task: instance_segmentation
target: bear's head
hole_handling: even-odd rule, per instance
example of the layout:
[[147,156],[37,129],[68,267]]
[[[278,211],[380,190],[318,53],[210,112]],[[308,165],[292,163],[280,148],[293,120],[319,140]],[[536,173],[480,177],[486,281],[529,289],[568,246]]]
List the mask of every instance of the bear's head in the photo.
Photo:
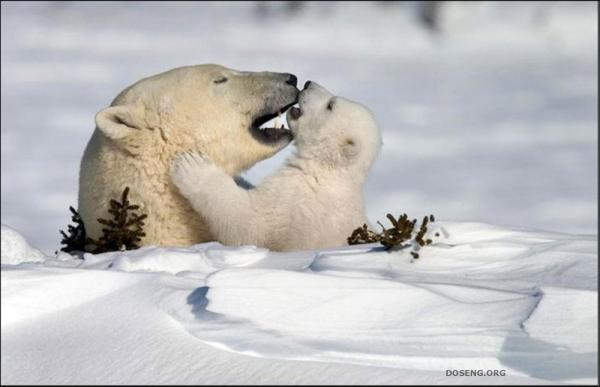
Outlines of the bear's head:
[[297,101],[299,91],[296,87],[297,79],[293,74],[266,72],[242,72],[210,64],[177,68],[139,81],[121,92],[108,108],[102,110],[96,116],[96,124],[101,133],[120,150],[131,156],[149,159],[169,159],[177,152],[192,150],[206,154],[230,174],[238,174],[258,162],[271,156],[286,146],[293,139],[290,131],[283,128],[259,128],[263,124],[286,110]]
[[338,169],[343,168],[353,172],[357,172],[357,176],[365,176],[376,158],[381,146],[381,137],[379,129],[373,115],[365,106],[341,97],[332,95],[329,91],[314,82],[308,81],[299,96],[299,107],[292,107],[287,114],[287,120],[295,139],[298,155],[304,158],[317,161],[327,167]]

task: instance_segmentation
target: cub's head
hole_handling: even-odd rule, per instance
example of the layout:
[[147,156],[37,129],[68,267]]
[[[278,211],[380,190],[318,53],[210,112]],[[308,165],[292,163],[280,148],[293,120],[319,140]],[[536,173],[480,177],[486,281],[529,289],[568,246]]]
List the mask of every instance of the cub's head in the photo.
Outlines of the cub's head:
[[216,65],[199,65],[178,68],[141,80],[121,92],[108,108],[102,110],[96,116],[96,126],[107,139],[132,156],[164,157],[165,149],[175,153],[184,150],[195,150],[206,154],[229,173],[236,174],[273,155],[287,145],[293,139],[290,131],[284,128],[260,128],[263,124],[286,110],[297,101],[299,91],[296,87],[297,80],[294,75],[285,73],[237,71]]
[[381,144],[381,138],[378,126],[372,114],[367,108],[360,104],[341,97],[332,95],[329,91],[314,82],[308,81],[299,96],[299,107],[292,107],[287,114],[287,120],[294,137],[299,156],[316,160],[331,168],[344,168],[366,174],[378,154]]

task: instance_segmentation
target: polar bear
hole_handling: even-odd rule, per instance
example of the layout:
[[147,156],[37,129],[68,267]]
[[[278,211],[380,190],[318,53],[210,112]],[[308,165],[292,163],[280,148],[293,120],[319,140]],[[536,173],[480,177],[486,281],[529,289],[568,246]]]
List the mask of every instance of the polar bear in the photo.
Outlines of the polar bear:
[[101,236],[101,225],[97,222],[97,218],[108,218],[109,200],[119,198],[125,187],[130,186],[130,202],[140,205],[140,212],[149,214],[144,229],[146,234],[140,245],[184,246],[214,240],[203,221],[173,185],[169,176],[169,170],[174,155],[182,151],[198,151],[208,156],[229,175],[236,175],[274,154],[286,146],[293,139],[290,131],[283,128],[259,128],[265,123],[297,102],[299,91],[296,87],[297,77],[288,73],[238,71],[213,64],[177,68],[139,81],[121,92],[110,105],[96,115],[96,128],[84,152],[80,168],[78,208],[89,236],[95,239]]
[[318,84],[308,81],[299,98],[299,107],[292,107],[287,114],[288,124],[295,138],[296,152],[277,173],[266,178],[262,184],[250,189],[243,189],[215,163],[210,160],[210,156],[196,153],[186,153],[176,158],[171,171],[173,181],[183,195],[202,216],[216,240],[227,245],[255,245],[277,251],[319,249],[347,244],[347,238],[355,228],[367,222],[363,199],[363,188],[369,171],[379,152],[381,141],[380,131],[372,114],[366,107],[344,98],[334,96]]

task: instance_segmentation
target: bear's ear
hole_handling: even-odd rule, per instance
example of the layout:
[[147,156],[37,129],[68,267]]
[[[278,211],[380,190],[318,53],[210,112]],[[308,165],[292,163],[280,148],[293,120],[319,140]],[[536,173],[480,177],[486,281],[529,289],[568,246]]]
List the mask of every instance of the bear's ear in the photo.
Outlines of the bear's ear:
[[350,137],[343,139],[342,146],[342,156],[348,160],[354,159],[358,154],[359,152],[359,146],[358,142],[354,139]]
[[145,124],[143,109],[139,107],[131,105],[123,105],[119,106],[111,106],[104,109],[97,113],[95,117],[96,125],[99,130],[110,139],[119,140],[127,137],[137,131],[143,129]]

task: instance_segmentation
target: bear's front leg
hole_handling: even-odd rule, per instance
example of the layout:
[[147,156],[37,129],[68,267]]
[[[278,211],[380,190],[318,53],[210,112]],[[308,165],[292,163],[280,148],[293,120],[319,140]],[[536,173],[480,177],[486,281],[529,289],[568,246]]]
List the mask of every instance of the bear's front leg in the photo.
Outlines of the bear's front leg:
[[171,179],[178,188],[180,192],[190,203],[194,209],[206,222],[213,236],[221,243],[233,245],[257,244],[263,228],[259,221],[261,217],[257,216],[251,204],[250,193],[237,185],[233,178],[220,169],[210,160],[197,153],[183,153],[174,160],[171,169]]
[[198,153],[192,152],[185,152],[178,155],[174,160],[172,164],[170,173],[172,182],[176,185],[183,196],[189,199],[194,196],[200,195],[204,195],[210,185],[214,185],[211,176],[218,178],[222,175],[229,177],[217,167],[210,159],[206,158]]

